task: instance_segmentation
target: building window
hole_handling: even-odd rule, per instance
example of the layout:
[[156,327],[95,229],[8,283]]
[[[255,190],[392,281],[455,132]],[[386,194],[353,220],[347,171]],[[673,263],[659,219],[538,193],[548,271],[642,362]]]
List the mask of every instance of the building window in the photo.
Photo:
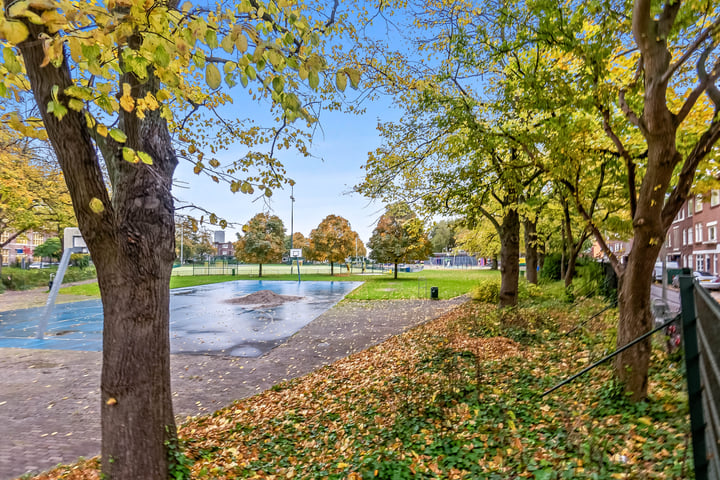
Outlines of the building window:
[[684,246],[688,244],[687,241],[687,231],[685,230],[683,230],[683,234],[682,245]]
[[708,242],[717,242],[717,222],[712,222],[707,224],[707,236]]
[[688,218],[693,216],[693,201],[692,199],[688,199],[687,204],[687,214]]
[[698,255],[696,258],[696,270],[700,271],[704,269],[704,259],[702,255]]
[[24,235],[20,235],[15,239],[15,243],[19,245],[27,245],[28,241],[27,237]]
[[33,246],[38,246],[44,244],[42,235],[38,234],[33,234]]
[[711,192],[711,203],[710,201],[711,207],[713,207],[719,205],[720,205],[720,190],[714,188]]
[[697,195],[695,199],[695,212],[701,212],[703,209],[703,199],[701,195]]
[[695,242],[698,243],[702,243],[703,239],[703,227],[702,223],[699,223],[695,225]]
[[10,233],[8,232],[3,232],[1,236],[0,234],[0,242],[3,243],[4,243],[8,241],[10,237]]
[[2,261],[6,264],[9,260],[10,250],[8,249],[3,249],[2,252],[2,257],[3,257]]
[[693,232],[692,228],[688,228],[687,233],[688,231],[688,244],[691,245],[694,243],[693,236]]

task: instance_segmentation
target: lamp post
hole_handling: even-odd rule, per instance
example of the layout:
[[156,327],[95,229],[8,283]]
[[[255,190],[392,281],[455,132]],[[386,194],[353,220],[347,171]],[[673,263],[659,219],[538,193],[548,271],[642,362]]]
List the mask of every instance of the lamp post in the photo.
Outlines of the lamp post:
[[[293,239],[294,231],[293,233],[294,211],[294,185],[291,185],[291,197],[290,195],[291,203],[291,224],[290,245],[290,249],[292,252],[293,246]],[[292,257],[291,260],[291,275],[293,272],[293,268]]]

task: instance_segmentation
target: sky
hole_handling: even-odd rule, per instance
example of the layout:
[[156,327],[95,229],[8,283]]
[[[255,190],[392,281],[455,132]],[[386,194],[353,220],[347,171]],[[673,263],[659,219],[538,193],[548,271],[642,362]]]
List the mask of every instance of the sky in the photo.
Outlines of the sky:
[[[387,102],[366,104],[366,113],[362,115],[333,112],[322,112],[320,120],[321,129],[317,131],[310,149],[313,157],[304,157],[291,151],[282,151],[282,159],[287,170],[288,177],[294,179],[293,232],[300,232],[306,237],[327,216],[332,214],[342,216],[349,221],[352,229],[358,233],[363,242],[367,243],[380,216],[384,211],[384,205],[370,200],[356,193],[351,193],[352,187],[362,181],[367,154],[381,145],[381,139],[376,129],[379,117],[383,122],[396,116]],[[289,236],[291,225],[291,193],[289,185],[285,190],[275,190],[268,206],[262,199],[254,201],[257,195],[233,194],[227,184],[216,184],[206,177],[193,174],[193,164],[181,161],[176,172],[173,193],[180,201],[195,204],[235,224],[225,230],[225,241],[234,241],[243,224],[258,213],[266,211],[281,218]],[[238,153],[242,153],[243,146],[237,145]],[[207,226],[212,230],[221,230],[216,226]],[[199,213],[186,212],[198,218]]]

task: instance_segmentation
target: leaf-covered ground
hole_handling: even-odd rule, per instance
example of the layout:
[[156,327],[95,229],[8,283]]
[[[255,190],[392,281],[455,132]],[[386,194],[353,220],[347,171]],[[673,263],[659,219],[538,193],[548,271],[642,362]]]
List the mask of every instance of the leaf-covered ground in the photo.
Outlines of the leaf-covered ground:
[[[687,408],[681,359],[669,357],[659,346],[654,351],[650,401],[636,405],[627,402],[612,383],[609,366],[604,366],[543,398],[538,394],[613,350],[615,314],[611,311],[590,321],[570,335],[563,334],[603,308],[599,301],[584,301],[577,305],[534,306],[500,314],[493,306],[472,301],[441,318],[304,377],[276,387],[209,416],[194,418],[179,429],[185,453],[177,452],[176,476],[209,479],[260,478],[331,478],[368,479],[440,478],[535,479],[693,478]],[[99,478],[95,460],[60,469],[40,478]]]

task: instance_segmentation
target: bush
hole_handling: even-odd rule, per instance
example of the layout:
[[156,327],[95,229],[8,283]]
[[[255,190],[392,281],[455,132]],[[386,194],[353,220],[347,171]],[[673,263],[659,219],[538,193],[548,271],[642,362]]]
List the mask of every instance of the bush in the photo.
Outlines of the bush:
[[562,255],[558,253],[554,253],[545,257],[542,269],[540,271],[540,279],[544,280],[555,281],[561,279],[561,273]]
[[605,282],[605,273],[603,267],[600,263],[593,261],[583,261],[578,263],[577,270],[577,275],[573,282],[573,297],[592,297],[601,292]]
[[[495,278],[497,279],[485,280],[481,282],[471,291],[470,295],[473,300],[489,303],[498,303],[501,284],[501,278]],[[521,278],[518,287],[518,298],[523,300],[541,297],[544,294],[542,288],[537,285],[528,283],[527,281]]]
[[489,279],[480,282],[471,292],[470,295],[473,300],[489,303],[499,303],[499,296],[501,281],[500,279]]
[[71,264],[81,269],[87,268],[90,264],[90,256],[87,254],[75,253],[77,254],[71,254],[70,258]]
[[[40,287],[46,287],[49,285],[50,275],[57,272],[54,268],[31,270],[10,267],[3,269],[0,285],[0,292],[6,290],[23,290]],[[83,269],[76,267],[69,267],[66,272],[63,281],[64,283],[84,280],[96,278],[96,273],[94,265]]]

